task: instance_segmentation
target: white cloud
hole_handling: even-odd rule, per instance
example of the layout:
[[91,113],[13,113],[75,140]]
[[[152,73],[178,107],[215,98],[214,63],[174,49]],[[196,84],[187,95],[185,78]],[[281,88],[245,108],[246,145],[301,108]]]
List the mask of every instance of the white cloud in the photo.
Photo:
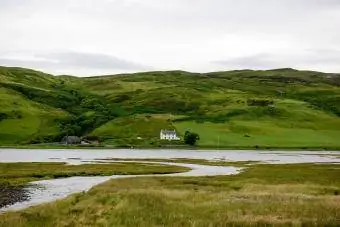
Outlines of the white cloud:
[[339,69],[338,64],[340,61],[340,51],[323,49],[324,50],[308,50],[298,53],[291,54],[289,53],[260,53],[260,54],[231,58],[227,60],[222,60],[212,61],[212,63],[225,67],[229,69],[261,69],[283,68],[287,66],[295,68],[308,70],[309,69],[316,68],[322,71],[331,71],[335,72]]
[[[335,51],[331,55],[329,50],[340,50],[340,0],[263,0],[259,1],[247,0],[57,0],[0,0],[0,64],[15,65],[38,68],[53,73],[88,74],[115,73],[125,71],[139,71],[151,67],[156,70],[180,69],[194,71],[208,71],[232,69],[236,67],[269,68],[278,66],[287,67],[300,67],[331,72],[340,72],[339,53]],[[260,57],[261,60],[254,61],[254,57]],[[59,60],[64,59],[61,63],[54,63]],[[240,60],[243,64],[235,64]],[[62,58],[61,53],[66,54]]]
[[78,74],[79,72],[83,72],[88,75],[98,73],[105,73],[111,70],[118,72],[133,72],[137,70],[148,71],[152,70],[152,68],[147,66],[142,65],[112,56],[103,54],[84,53],[76,52],[57,52],[53,53],[34,55],[29,55],[25,56],[21,53],[17,54],[13,54],[9,57],[5,58],[0,58],[0,64],[21,66],[22,67],[32,67],[37,69],[46,70],[53,70],[59,74],[68,74],[69,70],[74,71]]

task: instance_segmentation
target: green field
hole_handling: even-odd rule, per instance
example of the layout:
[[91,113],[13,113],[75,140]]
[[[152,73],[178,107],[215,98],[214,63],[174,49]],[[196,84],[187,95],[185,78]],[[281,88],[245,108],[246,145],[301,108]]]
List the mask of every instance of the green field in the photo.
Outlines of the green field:
[[198,147],[225,148],[280,148],[305,149],[340,149],[340,79],[340,75],[308,71],[299,71],[291,69],[282,69],[263,71],[246,70],[208,73],[192,73],[181,71],[152,72],[81,78],[69,76],[54,76],[27,69],[19,68],[0,67],[0,146],[24,146],[35,144],[59,142],[64,135],[94,136],[100,140],[100,145],[118,147],[132,146],[149,147],[160,147],[169,145],[183,146],[183,142],[169,143],[159,140],[159,130],[164,129],[176,129],[182,137],[187,129],[200,134]]
[[235,147],[269,148],[323,148],[332,147],[336,148],[340,146],[337,138],[340,138],[340,130],[328,130],[320,129],[320,130],[300,128],[288,128],[280,127],[271,122],[243,121],[235,121],[227,124],[202,123],[188,122],[184,122],[176,124],[175,125],[178,130],[183,132],[187,130],[200,132],[201,140],[197,143],[200,145],[210,147],[220,147],[222,148],[226,146]]
[[[280,165],[256,164],[247,167],[241,174],[230,176],[198,177],[148,177],[112,180],[92,188],[89,192],[72,195],[65,199],[15,212],[11,212],[0,215],[0,226],[36,226],[140,226],[144,227],[163,226],[301,226],[340,226],[340,169],[337,165],[323,164],[292,164]],[[200,162],[200,160],[191,160],[190,162]],[[248,163],[237,163],[235,165],[242,165]],[[233,163],[224,163],[228,166]]]

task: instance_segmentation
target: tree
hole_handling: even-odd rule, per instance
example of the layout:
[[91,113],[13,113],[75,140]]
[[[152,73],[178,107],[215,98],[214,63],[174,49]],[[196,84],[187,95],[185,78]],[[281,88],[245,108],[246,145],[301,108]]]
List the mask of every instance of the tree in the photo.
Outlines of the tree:
[[192,146],[196,144],[196,141],[200,139],[199,135],[196,133],[188,131],[186,131],[184,136],[184,140],[185,144],[192,145]]

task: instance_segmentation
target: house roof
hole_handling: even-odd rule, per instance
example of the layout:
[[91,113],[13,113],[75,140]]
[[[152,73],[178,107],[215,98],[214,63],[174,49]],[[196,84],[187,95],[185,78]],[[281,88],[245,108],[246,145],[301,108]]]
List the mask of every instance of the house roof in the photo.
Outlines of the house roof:
[[81,139],[79,137],[75,136],[65,136],[62,140],[62,142],[67,143],[65,142],[70,143],[77,143],[81,141]]
[[178,133],[174,130],[161,130],[161,134],[169,135],[173,135],[176,136],[177,134]]

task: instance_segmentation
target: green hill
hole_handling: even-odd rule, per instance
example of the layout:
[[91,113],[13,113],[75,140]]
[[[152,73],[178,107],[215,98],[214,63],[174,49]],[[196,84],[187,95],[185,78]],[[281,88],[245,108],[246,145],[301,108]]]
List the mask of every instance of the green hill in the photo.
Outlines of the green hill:
[[67,76],[54,76],[27,69],[0,67],[0,144],[8,145],[38,143],[58,141],[66,134],[98,136],[104,144],[123,146],[128,145],[157,146],[162,143],[157,139],[161,128],[176,129],[183,135],[186,130],[196,131],[202,137],[198,144],[203,147],[229,147],[252,148],[256,147],[289,148],[317,148],[340,149],[340,75],[290,69],[282,69],[263,71],[254,71],[250,70],[206,73],[202,74],[179,71],[153,72],[82,78]]

